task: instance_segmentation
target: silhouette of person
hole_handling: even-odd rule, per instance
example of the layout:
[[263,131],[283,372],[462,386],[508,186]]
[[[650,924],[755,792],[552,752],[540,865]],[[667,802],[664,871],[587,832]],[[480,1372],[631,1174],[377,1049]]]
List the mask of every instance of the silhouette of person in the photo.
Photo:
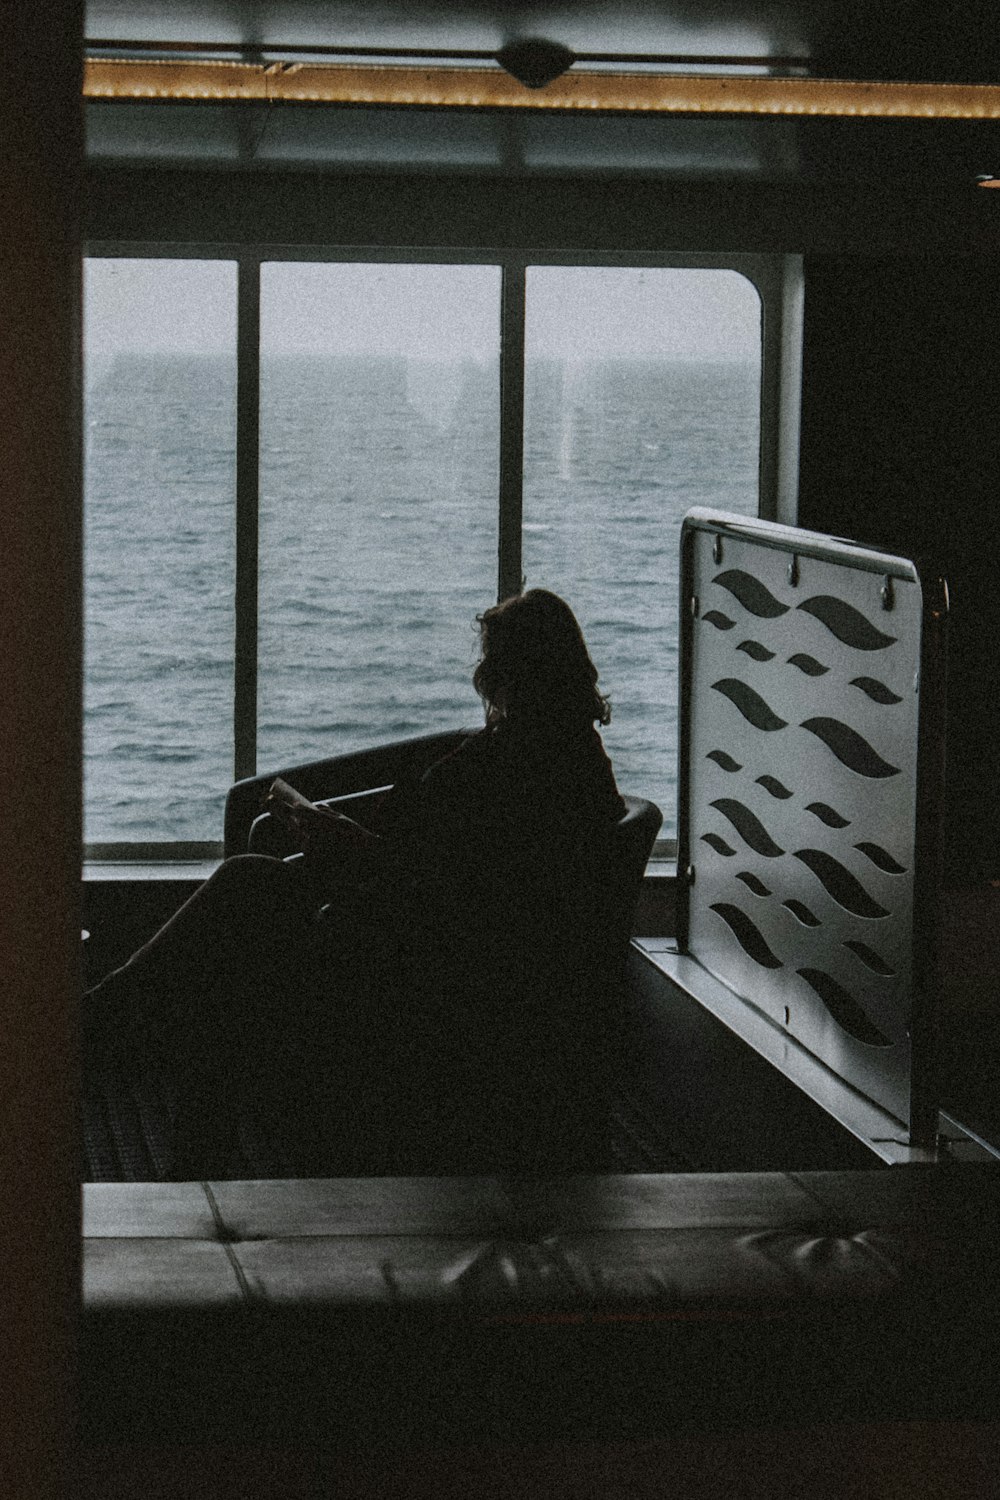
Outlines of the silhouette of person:
[[441,1036],[454,997],[494,1006],[530,987],[532,969],[566,919],[567,865],[591,829],[610,826],[625,810],[596,725],[611,718],[579,625],[565,600],[534,588],[478,616],[481,651],[472,681],[485,707],[485,726],[417,777],[403,778],[364,822],[272,791],[267,808],[301,852],[288,859],[253,852],[228,858],[138,953],[84,995],[85,1071],[127,1066],[138,1049],[162,1072],[174,1100],[178,1161],[204,1175],[234,1114],[252,1097],[277,1129],[315,1136],[318,1117],[357,1108],[360,1095],[382,1099],[423,1040]]

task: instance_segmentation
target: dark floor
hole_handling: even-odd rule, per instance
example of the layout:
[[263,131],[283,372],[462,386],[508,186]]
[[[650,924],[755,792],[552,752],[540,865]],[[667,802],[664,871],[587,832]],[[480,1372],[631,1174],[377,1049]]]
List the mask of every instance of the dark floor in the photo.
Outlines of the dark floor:
[[[600,1169],[626,1172],[834,1170],[877,1166],[865,1148],[633,950],[628,966],[621,1061],[616,1069],[608,1160]],[[89,1079],[85,1094],[85,1175],[88,1180],[169,1180],[178,1176],[275,1177],[303,1175],[301,1165],[289,1159],[257,1113],[249,1107],[236,1122],[232,1149],[225,1163],[204,1171],[179,1167],[171,1153],[171,1102],[156,1071],[136,1063],[125,1082],[119,1069]],[[969,1034],[953,1044],[947,1058],[943,1097],[958,1119],[994,1140],[1000,1140],[1000,1116],[993,1086],[996,1073],[985,1038]],[[325,1160],[319,1175],[405,1174],[416,1169],[404,1138],[367,1150],[365,1141],[354,1139]],[[425,1162],[415,1170],[448,1172],[448,1162]]]
[[943,1111],[995,1148],[1000,1143],[1000,1029],[985,1017],[969,1018],[964,1028],[954,1030],[942,1047],[940,1094]]

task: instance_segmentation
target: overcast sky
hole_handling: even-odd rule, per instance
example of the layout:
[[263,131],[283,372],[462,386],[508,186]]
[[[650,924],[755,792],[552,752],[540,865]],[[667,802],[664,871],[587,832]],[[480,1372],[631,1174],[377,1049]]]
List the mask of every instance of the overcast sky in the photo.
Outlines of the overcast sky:
[[[405,353],[414,358],[439,359],[459,355],[485,360],[498,357],[500,272],[496,266],[283,263],[262,266],[261,336],[264,352]],[[742,359],[760,343],[760,303],[754,287],[736,272],[712,270],[540,267],[528,270],[527,353],[572,357],[667,355],[676,358]],[[87,262],[85,277],[85,349],[92,354],[127,350],[218,353],[234,350],[236,334],[236,268],[233,262],[205,261],[96,259]]]

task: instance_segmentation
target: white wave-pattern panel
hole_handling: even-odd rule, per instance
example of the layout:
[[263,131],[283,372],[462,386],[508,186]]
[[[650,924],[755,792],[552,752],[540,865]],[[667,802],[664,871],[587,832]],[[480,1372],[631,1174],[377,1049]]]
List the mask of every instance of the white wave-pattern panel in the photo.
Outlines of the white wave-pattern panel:
[[688,533],[691,619],[686,664],[687,850],[693,879],[688,892],[688,950],[709,970],[833,1068],[905,1122],[908,1118],[920,651],[923,602],[915,571],[902,561],[887,588],[884,574],[696,528]]

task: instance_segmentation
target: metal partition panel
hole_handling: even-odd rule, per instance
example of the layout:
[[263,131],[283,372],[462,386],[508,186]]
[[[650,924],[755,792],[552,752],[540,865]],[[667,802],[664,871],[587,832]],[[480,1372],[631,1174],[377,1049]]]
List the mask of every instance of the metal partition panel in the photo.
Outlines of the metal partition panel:
[[913,1046],[924,1047],[917,913],[928,909],[920,883],[936,873],[925,857],[934,846],[920,820],[937,816],[936,797],[927,797],[927,753],[921,750],[922,649],[927,615],[921,578],[914,564],[811,533],[699,510],[686,519],[682,535],[682,679],[680,809],[682,874],[687,873],[681,944],[704,967],[855,1088],[913,1130]]

